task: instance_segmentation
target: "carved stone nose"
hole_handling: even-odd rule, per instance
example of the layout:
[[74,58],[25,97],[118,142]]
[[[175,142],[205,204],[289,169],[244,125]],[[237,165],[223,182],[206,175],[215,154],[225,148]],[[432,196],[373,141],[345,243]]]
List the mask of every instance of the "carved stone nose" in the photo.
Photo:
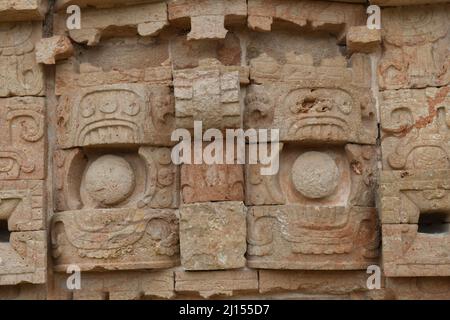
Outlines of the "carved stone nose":
[[317,112],[321,112],[320,113],[332,111],[333,107],[331,103],[328,101],[316,101],[314,110]]

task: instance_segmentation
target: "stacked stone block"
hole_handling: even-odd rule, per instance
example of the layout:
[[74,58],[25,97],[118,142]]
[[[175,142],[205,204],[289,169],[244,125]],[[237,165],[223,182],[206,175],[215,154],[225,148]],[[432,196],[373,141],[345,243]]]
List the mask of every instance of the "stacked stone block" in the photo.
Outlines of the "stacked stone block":
[[31,284],[28,288],[29,292],[37,290],[35,285],[46,283],[47,273],[47,246],[46,227],[47,223],[46,192],[46,104],[43,68],[37,62],[35,56],[36,44],[42,37],[43,27],[42,23],[47,7],[46,1],[3,1],[0,5],[0,144],[0,286],[18,286],[22,283]]
[[[51,0],[15,1],[0,1],[0,235],[0,299],[114,299],[235,298],[450,299],[450,232],[449,197],[450,183],[447,110],[450,103],[450,3],[443,0],[381,0],[369,2],[381,6],[382,30],[367,29],[366,1],[266,0]],[[202,135],[212,129],[226,137],[226,129],[279,129],[279,143],[271,137],[264,141],[246,141],[245,152],[264,146],[279,154],[279,170],[273,175],[261,174],[268,165],[245,163],[191,163],[175,164],[171,156],[178,143],[170,138],[177,128],[190,135],[192,156],[198,144],[203,152],[214,144],[229,147],[226,141],[197,141],[195,121],[202,121]],[[74,5],[81,7],[81,29],[69,29],[67,7]],[[67,287],[68,270],[80,270],[81,289]],[[380,289],[368,286],[369,270],[381,268]]]
[[[385,20],[383,36],[384,48],[378,68],[378,77],[380,88],[381,134],[382,168],[380,182],[380,211],[383,233],[383,270],[388,277],[445,277],[450,275],[449,244],[449,222],[447,178],[449,174],[447,124],[446,119],[450,102],[449,73],[449,18],[450,8],[448,4],[437,4],[432,6],[417,6],[405,8],[401,11],[390,8],[382,10]],[[413,278],[411,282],[420,281],[420,278]]]

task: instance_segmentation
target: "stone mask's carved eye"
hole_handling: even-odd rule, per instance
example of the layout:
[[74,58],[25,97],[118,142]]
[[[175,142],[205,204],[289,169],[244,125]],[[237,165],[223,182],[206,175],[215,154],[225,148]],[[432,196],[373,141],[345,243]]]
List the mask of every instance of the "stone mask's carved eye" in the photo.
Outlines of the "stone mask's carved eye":
[[95,112],[95,103],[91,99],[87,99],[83,104],[81,108],[81,113],[84,118],[87,118],[92,116]]
[[138,114],[140,112],[140,108],[139,104],[135,101],[128,103],[124,106],[123,111],[124,113],[130,116],[134,116]]
[[345,114],[350,114],[350,113],[352,110],[352,105],[351,101],[349,101],[345,100],[338,104],[339,108],[340,111]]
[[345,114],[349,114],[352,110],[352,105],[350,101],[345,101],[341,104],[339,104],[339,110],[341,110],[341,112]]
[[118,106],[117,102],[116,102],[112,100],[108,100],[103,104],[99,108],[101,112],[106,113],[108,114],[113,113],[117,110]]

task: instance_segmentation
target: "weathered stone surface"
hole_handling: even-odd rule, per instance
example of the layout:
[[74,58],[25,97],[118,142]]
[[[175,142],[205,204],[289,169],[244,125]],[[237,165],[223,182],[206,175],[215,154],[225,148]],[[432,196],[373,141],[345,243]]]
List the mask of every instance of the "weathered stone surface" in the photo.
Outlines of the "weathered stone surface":
[[173,69],[186,69],[198,67],[200,62],[204,60],[213,58],[219,61],[222,65],[227,66],[228,71],[231,71],[234,67],[234,72],[239,70],[241,83],[249,83],[249,67],[242,63],[243,57],[241,45],[241,40],[239,36],[236,32],[229,32],[224,39],[213,41],[188,41],[184,35],[178,35],[171,40],[171,57]]
[[275,19],[288,24],[300,27],[305,27],[309,24],[315,31],[323,30],[334,34],[339,37],[345,34],[347,30],[350,26],[361,25],[365,24],[365,10],[363,6],[351,4],[335,3],[324,1],[271,0],[248,0],[248,22],[249,28],[259,31],[271,31],[271,27]]
[[448,215],[450,190],[448,183],[449,170],[435,170],[430,169],[419,171],[415,170],[401,171],[383,171],[381,176],[380,199],[381,220],[383,224],[382,230],[383,259],[384,271],[387,276],[448,276],[450,260],[447,253],[450,247],[450,216]]
[[450,174],[450,170],[430,170],[386,171],[381,172],[379,196],[381,205],[380,210],[381,221],[385,224],[418,224],[421,213],[430,213],[434,212],[438,214],[449,210],[450,202],[450,187],[448,181]]
[[[292,51],[288,51],[282,56],[275,58],[264,52],[254,58],[250,59],[250,76],[256,83],[261,84],[278,82],[291,84],[302,83],[302,81],[309,81],[310,87],[314,87],[315,83],[327,85],[333,80],[336,87],[348,85],[352,85],[361,88],[370,88],[370,81],[371,75],[370,66],[370,62],[367,56],[361,54],[353,55],[351,59],[347,61],[344,56],[338,54],[322,59],[319,64],[315,64],[313,56],[309,53],[303,54],[298,54]],[[285,61],[280,62],[280,58]]]
[[279,156],[280,166],[278,174],[266,176],[261,175],[262,164],[246,165],[246,204],[255,206],[278,204],[292,204],[304,206],[344,207],[351,206],[373,207],[374,203],[376,180],[376,169],[375,165],[376,159],[374,147],[348,144],[344,147],[323,148],[319,147],[302,147],[286,144],[282,149]]
[[183,203],[189,203],[215,201],[244,201],[244,188],[243,165],[226,165],[228,164],[207,165],[203,164],[201,165],[183,165],[181,169],[181,190]]
[[119,84],[96,86],[72,91],[61,97],[58,109],[58,138],[61,148],[68,148],[82,146],[134,144],[147,144],[167,146],[173,144],[170,140],[171,133],[174,128],[174,107],[169,88],[164,86],[150,86],[139,84]]
[[[47,243],[45,231],[20,231],[18,232],[11,232],[7,241],[0,241],[0,285],[12,285],[22,283],[26,283],[41,284],[46,282],[47,275],[46,271],[47,257]],[[1,236],[5,235],[4,229],[1,229]]]
[[[357,298],[363,295],[371,295],[370,291],[367,287],[367,283],[368,274],[364,271],[292,271],[260,270],[259,275],[260,293],[291,291],[297,291],[305,294],[318,295],[322,294],[335,295],[341,298]],[[378,290],[373,290],[373,295],[378,294],[382,296],[382,293],[376,291],[383,291],[383,289]],[[382,282],[382,288],[384,287]]]
[[116,270],[168,268],[179,264],[178,225],[178,220],[175,210],[165,209],[86,209],[75,211],[69,211],[58,213],[53,216],[51,227],[52,241],[52,253],[54,260],[54,269],[61,272],[65,272],[69,264],[77,264],[83,271],[96,270]]
[[379,232],[377,215],[374,206],[376,168],[375,164],[376,160],[374,147],[348,144],[344,147],[325,148],[301,147],[294,145],[284,145],[280,155],[280,170],[276,176],[261,176],[261,165],[247,165],[246,182],[246,200],[248,205],[257,205],[249,208],[247,219],[247,240],[248,244],[247,255],[247,266],[254,268],[283,269],[337,270],[363,269],[378,261],[379,245]]
[[174,295],[174,271],[113,271],[106,273],[84,272],[80,275],[82,284],[80,290],[71,290],[67,289],[67,279],[69,275],[61,273],[55,274],[50,299],[63,300],[83,300],[87,299],[104,300],[135,300],[144,298],[172,298]]
[[[191,164],[181,164],[181,193],[183,203],[189,203],[215,201],[244,201],[244,165],[237,164],[237,153],[235,147],[233,164],[227,164],[226,153],[227,155],[227,144],[223,141],[216,141],[209,144],[205,141],[200,151],[204,154],[207,153],[213,153],[212,149],[217,153],[221,152],[223,156],[220,162],[217,157],[214,164],[194,164],[196,149],[192,145],[191,154]],[[224,151],[218,151],[220,147]]]
[[[450,259],[450,151],[447,109],[450,104],[450,1],[436,0],[77,0],[0,0],[0,299],[196,299],[200,298],[351,299],[449,299]],[[203,141],[203,163],[173,165],[171,135],[177,128],[193,134],[194,121],[202,121],[202,127],[219,142],[226,129],[280,129],[280,138],[271,130],[266,151],[263,131],[256,142],[246,130],[247,145],[238,142],[233,164],[218,164],[217,150]],[[81,7],[81,30],[68,30],[66,9],[73,4]],[[81,266],[81,290],[68,290],[68,265]],[[382,5],[380,30],[367,29],[372,15],[366,12],[368,4]],[[369,290],[370,266],[382,265],[381,290]],[[47,270],[47,251],[52,253],[51,270]],[[254,162],[255,145],[260,159]],[[272,158],[277,151],[279,162]]]
[[450,277],[403,277],[399,278],[386,278],[386,287],[392,296],[391,299],[408,300],[450,300]]
[[0,97],[35,95],[44,95],[44,83],[42,68],[37,64],[35,56],[35,44],[41,37],[42,31],[39,23],[27,22],[0,22]]
[[438,88],[416,89],[386,91],[381,94],[381,129],[383,165],[383,169],[405,170],[450,169],[449,157],[450,153],[448,142],[448,131],[449,125],[446,121],[448,114],[447,109],[450,105],[450,86]]
[[138,152],[117,152],[113,153],[92,151],[79,149],[61,150],[56,152],[54,156],[55,196],[55,208],[57,211],[102,208],[177,208],[179,200],[178,189],[179,170],[172,164],[170,156],[170,149],[166,148],[146,147],[141,147]]
[[41,39],[36,45],[36,59],[38,63],[49,64],[55,64],[56,60],[60,60],[68,58],[73,55],[73,47],[70,41],[67,37],[63,36],[53,36],[53,37]]
[[175,291],[178,293],[197,293],[204,298],[209,298],[217,296],[231,296],[249,292],[254,292],[258,290],[258,274],[256,270],[243,269],[239,270],[213,271],[200,271],[196,272],[182,271],[175,271]]
[[377,29],[369,29],[365,26],[358,26],[356,27],[351,27],[348,32],[346,40],[347,48],[350,52],[355,52],[370,53],[375,51],[380,48],[381,38],[381,31]]
[[158,2],[161,0],[56,0],[55,9],[59,11],[65,10],[71,5],[77,5],[83,8],[87,7],[104,8],[108,8],[116,6],[123,6],[139,4],[146,3]]
[[45,172],[45,144],[46,138],[45,134],[46,128],[44,119],[45,113],[45,100],[42,98],[30,97],[19,97],[15,98],[0,99],[0,136],[2,137],[0,141],[0,180],[33,179],[43,179]]
[[59,62],[56,67],[55,94],[60,95],[72,92],[80,88],[116,84],[134,84],[136,83],[154,85],[170,85],[172,82],[172,75],[167,41],[150,37],[139,39],[135,37],[117,37],[112,39],[104,39],[99,44],[94,47],[85,47],[75,46],[74,57],[64,61]]
[[251,60],[251,78],[262,85],[251,85],[247,91],[244,122],[245,128],[269,128],[280,129],[280,141],[299,141],[307,143],[325,143],[342,144],[348,142],[368,144],[374,144],[376,139],[376,123],[374,111],[374,102],[367,83],[366,73],[370,73],[368,62],[361,56],[355,55],[353,68],[348,68],[347,63],[343,57],[338,57],[324,61],[318,67],[313,65],[313,57],[309,55],[297,55],[289,52],[287,62],[281,66],[276,60],[264,54]]
[[433,224],[428,225],[408,224],[382,224],[382,245],[383,269],[387,277],[450,276],[450,257],[447,255],[450,247],[450,237],[449,233],[450,219],[447,215],[437,227]]
[[7,21],[22,21],[43,20],[48,7],[48,0],[2,0],[0,3],[0,21],[4,22]]
[[0,289],[0,300],[45,300],[47,297],[46,285],[19,284],[17,285],[1,286]]
[[230,24],[245,20],[247,13],[247,4],[245,0],[206,0],[199,2],[195,0],[171,0],[168,4],[169,20],[173,23],[186,27],[190,18],[191,31],[187,36],[188,40],[213,39],[224,39],[228,31],[224,26]]
[[240,88],[239,75],[239,71],[227,71],[221,64],[215,61],[204,61],[198,68],[179,70],[174,71],[174,84],[175,106],[176,124],[177,128],[193,128],[194,121],[202,121],[203,129],[214,128],[239,128],[241,124]]
[[5,232],[31,231],[44,229],[45,224],[46,205],[43,180],[24,180],[8,181],[0,180],[0,220],[4,222]]
[[212,202],[208,203],[190,204],[180,206],[180,244],[182,265],[185,270],[215,270],[240,268],[245,266],[246,234],[246,209],[242,202]]
[[86,43],[90,46],[96,45],[104,37],[131,35],[137,34],[141,36],[155,36],[168,24],[167,15],[167,5],[163,2],[157,3],[141,4],[117,8],[95,9],[82,9],[82,18],[81,29],[68,30],[66,24],[67,16],[64,12],[55,16],[55,34],[68,34],[75,42],[82,43]]
[[381,89],[422,88],[429,86],[442,86],[450,83],[450,18],[450,4],[430,6],[414,6],[402,8],[387,8],[382,11],[383,23],[382,31],[384,53],[378,65],[378,78]]
[[376,263],[378,256],[379,238],[376,212],[374,208],[352,207],[353,208],[320,206],[306,206],[286,205],[284,206],[262,206],[249,208],[247,220],[248,229],[247,238],[248,245],[247,256],[247,265],[252,268],[273,269],[339,270],[365,269],[370,265]]

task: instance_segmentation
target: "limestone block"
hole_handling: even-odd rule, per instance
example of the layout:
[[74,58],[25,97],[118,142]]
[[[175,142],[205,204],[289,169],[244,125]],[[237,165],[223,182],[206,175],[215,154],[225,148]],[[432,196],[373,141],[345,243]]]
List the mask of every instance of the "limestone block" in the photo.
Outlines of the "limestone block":
[[431,223],[426,223],[426,218],[422,224],[382,224],[382,246],[383,268],[385,275],[389,277],[393,277],[450,276],[450,258],[448,254],[450,246],[450,218],[448,214],[436,223],[432,216],[430,218]]
[[46,290],[46,286],[44,285],[20,284],[16,284],[18,285],[2,286],[0,288],[0,300],[46,300],[47,296]]
[[213,41],[188,41],[184,35],[174,36],[171,40],[171,60],[173,69],[186,69],[198,67],[200,62],[203,60],[213,58],[217,60],[230,71],[234,69],[234,71],[239,71],[241,85],[249,83],[249,67],[243,64],[242,53],[241,40],[237,32],[233,32],[229,31],[224,39]]
[[384,52],[378,66],[378,81],[381,89],[422,88],[429,86],[443,86],[450,83],[450,4],[429,6],[415,6],[400,8],[387,8],[382,11],[382,31]]
[[125,6],[146,3],[150,3],[159,2],[162,0],[56,0],[55,7],[57,11],[64,11],[71,5],[77,5],[82,8],[88,7],[103,8],[108,8],[118,6]]
[[27,283],[40,284],[46,282],[47,275],[46,271],[47,255],[47,243],[45,231],[23,231],[7,233],[0,228],[2,237],[6,235],[9,239],[3,239],[0,243],[0,285],[12,285],[22,283]]
[[310,206],[284,205],[282,206],[264,206],[250,207],[247,219],[248,232],[247,237],[248,246],[247,253],[247,265],[252,268],[271,269],[339,270],[349,270],[364,269],[378,261],[378,250],[379,244],[377,214],[375,208],[354,207]]
[[149,86],[142,84],[116,84],[90,87],[71,91],[61,97],[59,102],[57,127],[59,144],[62,148],[102,145],[147,144],[168,146],[172,144],[170,138],[174,125],[173,115],[174,111],[173,100],[170,95],[170,89],[165,86]]
[[[359,88],[370,88],[371,79],[370,60],[366,55],[360,54],[355,54],[348,60],[337,52],[329,57],[321,59],[319,63],[314,63],[313,55],[314,51],[303,54],[297,54],[295,48],[291,47],[286,47],[287,52],[275,58],[270,55],[266,52],[262,52],[257,56],[250,59],[250,74],[251,80],[258,84],[275,83],[292,83],[292,84],[304,82],[316,83],[331,86],[329,82],[336,83],[335,86],[350,85],[350,84]],[[324,41],[324,45],[329,44]],[[331,50],[328,46],[327,50]]]
[[78,265],[82,271],[99,270],[117,270],[170,268],[179,264],[178,225],[178,220],[175,210],[167,209],[129,209],[87,209],[58,213],[53,216],[51,225],[52,245],[52,253],[54,260],[54,270],[60,272],[66,272],[67,267],[72,264]]
[[[300,292],[306,294],[329,294],[341,296],[342,299],[349,295],[354,295],[361,292],[369,292],[366,283],[369,275],[364,271],[292,271],[270,270],[260,270],[259,275],[260,293],[268,293],[294,291]],[[384,287],[384,282],[381,286]]]
[[37,64],[35,56],[35,43],[41,38],[42,32],[40,23],[34,22],[0,22],[0,97],[35,95],[44,95],[44,81],[42,68]]
[[169,56],[168,45],[168,41],[149,37],[145,38],[129,37],[117,37],[115,38],[102,40],[99,44],[93,47],[89,47],[75,46],[74,56],[66,60],[58,62],[56,66],[55,93],[57,96],[77,90],[80,88],[116,84],[132,84],[136,83],[152,85],[162,85],[166,86],[172,84],[172,75]]
[[219,164],[210,165],[202,164],[200,165],[183,165],[181,169],[181,190],[183,199],[183,203],[189,203],[215,201],[244,201],[244,188],[243,165]]
[[242,202],[211,202],[209,203],[190,204],[181,206],[180,211],[180,244],[182,264],[185,270],[215,270],[240,268],[245,266],[245,260],[244,255],[246,251],[246,209]]
[[0,180],[0,220],[4,221],[5,232],[31,231],[44,229],[45,223],[46,206],[44,189],[44,185],[43,181],[37,180],[24,180],[8,181]]
[[450,208],[450,186],[448,182],[450,175],[450,170],[434,170],[430,168],[429,170],[389,171],[382,171],[380,177],[380,187],[379,194],[381,207],[380,208],[380,216],[383,224],[419,224],[421,214],[447,212]]
[[138,151],[118,152],[75,149],[56,151],[54,157],[55,210],[59,211],[102,208],[178,208],[178,170],[171,161],[171,152],[169,148],[141,147]]
[[7,21],[24,21],[43,20],[47,11],[48,7],[48,0],[2,0],[0,3],[0,21],[4,22]]
[[398,278],[386,278],[386,287],[388,291],[392,292],[393,299],[404,300],[450,300],[450,277],[400,277]]
[[57,300],[65,300],[69,299],[78,300],[87,299],[110,300],[136,300],[144,298],[163,298],[165,299],[174,297],[174,271],[112,271],[107,273],[97,272],[83,272],[81,275],[81,290],[71,290],[67,289],[67,279],[70,275],[59,273],[54,275],[53,286],[49,298]]
[[[181,192],[183,203],[189,203],[215,201],[244,201],[244,166],[237,163],[237,155],[236,148],[234,148],[234,156],[233,164],[228,164],[226,159],[227,147],[225,141],[216,141],[210,144],[204,142],[200,151],[204,154],[213,147],[217,153],[222,152],[223,155],[221,164],[181,164]],[[196,151],[193,145],[191,152],[191,163],[194,163],[194,156]],[[223,148],[222,151],[218,151],[219,148]]]
[[383,169],[406,170],[450,169],[449,155],[450,149],[448,133],[449,127],[447,121],[450,102],[450,86],[440,88],[410,89],[381,92],[381,129],[383,165]]
[[173,71],[174,79],[175,111],[177,128],[184,128],[191,129],[194,125],[194,121],[202,121],[203,129],[214,128],[220,129],[231,128],[239,128],[241,124],[240,85],[240,77],[238,71],[229,71],[225,68],[217,61],[206,60],[202,62],[200,66],[192,69],[177,70]]
[[334,3],[326,1],[266,0],[248,0],[248,24],[250,28],[259,31],[271,31],[274,20],[301,27],[305,27],[309,25],[315,30],[324,30],[333,34],[340,38],[345,35],[350,26],[363,25],[366,19],[365,10],[365,6],[345,3]]
[[45,136],[46,128],[44,120],[45,112],[45,102],[43,98],[33,97],[19,97],[15,98],[0,99],[0,136],[2,137],[0,141],[0,180],[33,179],[43,179],[45,175],[45,166],[46,152],[45,148],[46,140]]
[[238,295],[245,292],[254,292],[258,290],[258,273],[256,270],[243,269],[239,270],[213,271],[200,271],[196,272],[182,271],[175,271],[175,291],[178,293],[197,293],[202,297],[207,299],[216,296],[229,296]]
[[347,45],[347,49],[351,52],[355,52],[370,53],[376,51],[380,47],[381,39],[381,31],[377,29],[369,29],[365,26],[358,26],[356,27],[350,27],[346,37]]
[[70,39],[64,36],[53,36],[53,37],[41,39],[36,45],[36,59],[38,63],[49,64],[55,64],[56,60],[60,60],[65,59],[73,55],[73,47],[70,41]]
[[376,183],[376,161],[375,148],[371,146],[364,146],[348,144],[344,147],[332,147],[328,148],[291,145],[283,145],[279,155],[279,172],[275,175],[262,175],[260,170],[264,167],[261,163],[246,165],[246,205],[255,205],[292,204],[304,206],[346,207],[351,206],[373,207],[374,203]]
[[226,25],[245,21],[247,14],[247,2],[244,0],[206,0],[201,2],[194,0],[171,0],[168,4],[169,19],[172,23],[186,27],[190,18],[190,32],[187,36],[188,40],[213,39],[224,39],[227,33]]
[[388,171],[382,171],[380,182],[380,207],[382,224],[383,264],[385,274],[392,277],[425,276],[450,276],[448,251],[450,247],[450,224],[449,205],[450,201],[449,170],[434,170],[430,168],[426,170]]
[[88,47],[98,44],[102,37],[120,36],[130,34],[132,35],[137,34],[141,36],[154,36],[158,34],[164,26],[168,25],[167,14],[167,5],[163,2],[157,3],[140,4],[116,8],[94,9],[82,9],[81,29],[68,30],[66,24],[67,16],[65,12],[60,13],[55,15],[55,34],[61,35],[68,34],[75,42],[82,43],[87,43]]

